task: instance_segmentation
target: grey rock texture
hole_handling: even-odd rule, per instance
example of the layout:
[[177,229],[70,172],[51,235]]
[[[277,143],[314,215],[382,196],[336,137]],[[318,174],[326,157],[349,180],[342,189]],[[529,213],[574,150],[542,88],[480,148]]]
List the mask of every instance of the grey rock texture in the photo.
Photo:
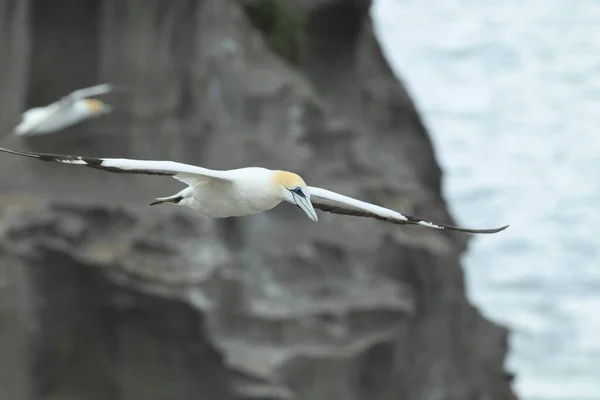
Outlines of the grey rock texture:
[[[14,400],[145,399],[308,399],[312,400],[471,399],[515,399],[502,364],[507,350],[507,331],[485,319],[465,298],[464,278],[459,259],[467,244],[467,236],[413,227],[388,226],[380,222],[323,214],[316,225],[292,206],[282,205],[268,213],[239,219],[209,220],[175,207],[146,207],[154,197],[176,193],[182,186],[170,178],[119,175],[83,168],[47,164],[4,154],[0,156],[0,318],[0,398]],[[77,88],[108,81],[128,88],[106,98],[119,112],[69,128],[60,135],[18,141],[4,136],[0,145],[18,149],[99,156],[169,159],[224,169],[253,165],[297,171],[309,182],[413,214],[453,223],[439,189],[442,177],[428,134],[405,88],[393,74],[374,35],[368,1],[281,0],[305,18],[300,64],[290,64],[269,49],[237,0],[0,0],[0,125],[5,133],[14,125],[22,109],[47,103]]]

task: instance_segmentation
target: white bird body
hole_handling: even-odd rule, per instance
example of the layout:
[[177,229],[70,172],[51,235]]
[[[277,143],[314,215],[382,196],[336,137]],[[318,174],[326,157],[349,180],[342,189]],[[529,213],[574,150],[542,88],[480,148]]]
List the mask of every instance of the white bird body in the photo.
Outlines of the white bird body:
[[61,110],[61,105],[57,103],[53,103],[45,107],[38,107],[27,110],[23,113],[21,123],[14,128],[17,135],[26,135],[51,133],[69,126],[71,126],[87,118],[93,114],[91,107],[88,107],[85,100],[79,100],[70,107],[65,108]]
[[59,100],[46,106],[32,108],[23,112],[21,122],[15,127],[13,133],[19,136],[29,136],[52,133],[65,128],[76,124],[87,119],[112,112],[112,108],[98,99],[86,98],[86,96],[96,95],[106,93],[112,90],[112,85],[104,84],[95,86],[78,90],[73,92]]
[[270,210],[279,204],[282,200],[274,191],[273,185],[266,185],[272,178],[273,171],[263,168],[251,167],[226,171],[231,177],[231,181],[225,182],[217,180],[201,181],[192,185],[173,196],[157,199],[157,204],[167,199],[180,197],[184,198],[177,204],[188,207],[202,215],[214,218],[236,217],[255,214]]
[[187,207],[207,217],[218,218],[237,217],[259,213],[270,210],[283,201],[296,205],[304,211],[309,218],[317,223],[318,219],[315,208],[332,213],[373,218],[401,225],[420,225],[428,228],[454,230],[471,233],[495,233],[505,229],[508,225],[499,228],[487,229],[470,229],[429,221],[365,202],[321,188],[308,186],[300,176],[292,172],[253,167],[222,171],[214,170],[176,162],[109,158],[98,158],[15,151],[0,147],[0,151],[46,161],[85,166],[116,173],[126,173],[171,176],[189,186],[174,195],[155,199],[150,205],[172,203]]

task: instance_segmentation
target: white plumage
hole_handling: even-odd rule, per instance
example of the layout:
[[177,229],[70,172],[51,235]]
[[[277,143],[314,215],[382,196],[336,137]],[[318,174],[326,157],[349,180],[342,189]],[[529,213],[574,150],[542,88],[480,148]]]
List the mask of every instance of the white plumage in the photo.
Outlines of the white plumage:
[[33,108],[25,111],[22,115],[22,120],[14,129],[13,133],[21,137],[52,133],[76,124],[86,119],[106,114],[112,112],[112,107],[97,99],[87,98],[88,97],[107,93],[113,90],[113,86],[109,84],[103,84],[77,90],[65,96],[59,100],[46,106]]
[[411,224],[437,229],[443,229],[474,233],[495,233],[506,229],[508,225],[499,228],[485,229],[470,229],[434,222],[411,216],[389,209],[368,203],[321,188],[308,186],[300,176],[292,172],[253,167],[221,171],[170,161],[159,161],[87,157],[24,152],[0,148],[0,151],[41,160],[89,167],[116,173],[127,173],[171,176],[189,186],[172,196],[156,198],[150,205],[170,203],[188,207],[205,216],[216,218],[236,217],[264,212],[273,208],[283,201],[296,205],[304,211],[311,220],[318,222],[318,217],[314,208],[333,213],[373,218],[401,225]]

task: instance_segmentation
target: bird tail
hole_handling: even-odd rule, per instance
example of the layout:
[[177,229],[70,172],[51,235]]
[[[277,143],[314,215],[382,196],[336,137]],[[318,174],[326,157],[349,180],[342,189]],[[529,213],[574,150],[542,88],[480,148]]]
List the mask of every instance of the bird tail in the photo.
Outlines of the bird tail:
[[151,206],[161,204],[169,204],[167,203],[177,204],[182,201],[184,197],[179,194],[177,194],[172,196],[160,198],[156,198],[155,201],[154,201],[149,204]]
[[24,135],[29,132],[29,130],[27,126],[26,127],[23,123],[19,123],[13,130],[11,135],[20,136]]

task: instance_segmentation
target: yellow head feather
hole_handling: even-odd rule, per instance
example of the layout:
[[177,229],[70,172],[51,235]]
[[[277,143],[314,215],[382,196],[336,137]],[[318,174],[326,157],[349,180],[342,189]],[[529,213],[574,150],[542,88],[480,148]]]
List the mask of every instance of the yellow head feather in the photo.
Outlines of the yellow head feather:
[[104,108],[104,104],[102,101],[95,99],[85,99],[84,102],[88,109],[94,113],[98,113],[99,112]]
[[273,180],[276,185],[281,185],[288,189],[292,189],[299,186],[306,187],[304,180],[298,175],[294,173],[286,171],[278,171],[280,170],[274,172]]

